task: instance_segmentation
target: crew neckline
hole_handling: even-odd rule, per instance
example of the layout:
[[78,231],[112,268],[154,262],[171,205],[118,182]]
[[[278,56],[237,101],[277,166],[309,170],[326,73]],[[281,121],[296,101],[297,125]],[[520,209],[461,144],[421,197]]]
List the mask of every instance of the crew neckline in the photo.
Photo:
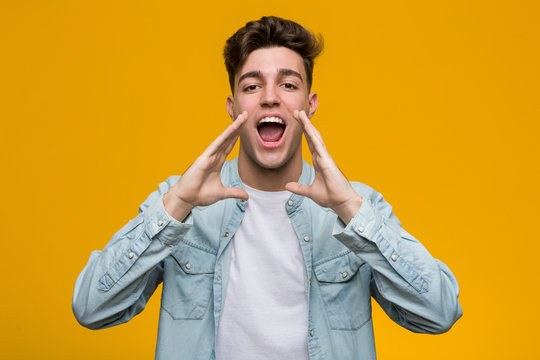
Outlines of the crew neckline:
[[249,193],[250,193],[264,197],[285,197],[285,194],[287,198],[292,194],[291,192],[287,190],[275,191],[267,191],[256,189],[247,185],[244,183],[242,183],[249,195]]

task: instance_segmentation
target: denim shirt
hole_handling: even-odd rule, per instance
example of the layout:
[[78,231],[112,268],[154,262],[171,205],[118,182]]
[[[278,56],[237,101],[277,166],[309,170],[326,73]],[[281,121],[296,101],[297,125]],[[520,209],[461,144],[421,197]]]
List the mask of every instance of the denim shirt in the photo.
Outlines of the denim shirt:
[[[446,265],[432,257],[422,245],[402,228],[391,207],[380,194],[364,184],[351,182],[352,187],[364,199],[360,209],[348,224],[344,224],[332,210],[321,207],[308,198],[294,194],[284,204],[303,252],[305,287],[309,311],[307,328],[309,356],[311,360],[334,359],[376,359],[371,312],[371,298],[375,299],[392,320],[411,331],[436,334],[447,331],[462,314],[458,299],[459,289],[456,279]],[[78,322],[91,329],[100,329],[124,323],[142,311],[158,285],[163,282],[156,354],[156,359],[215,359],[214,345],[226,292],[231,252],[231,241],[243,218],[246,202],[236,199],[225,199],[209,206],[194,208],[183,222],[176,221],[164,209],[162,197],[178,180],[179,176],[173,176],[161,184],[140,207],[138,215],[116,233],[103,250],[92,252],[88,262],[76,281],[73,298],[73,310]],[[224,163],[220,178],[225,186],[242,187],[237,167],[237,159]],[[314,169],[304,161],[300,184],[310,184],[314,178]]]

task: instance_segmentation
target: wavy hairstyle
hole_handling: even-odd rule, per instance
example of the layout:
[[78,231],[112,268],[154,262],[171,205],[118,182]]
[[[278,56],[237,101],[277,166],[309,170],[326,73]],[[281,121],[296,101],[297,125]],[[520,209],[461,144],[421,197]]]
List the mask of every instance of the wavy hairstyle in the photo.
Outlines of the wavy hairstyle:
[[308,92],[311,88],[314,63],[314,59],[322,52],[323,46],[323,39],[321,35],[316,36],[310,31],[295,22],[274,16],[262,17],[260,20],[248,22],[227,40],[223,53],[225,60],[225,65],[228,73],[231,90],[234,94],[234,80],[237,72],[252,51],[262,48],[279,47],[281,46],[286,47],[296,52],[302,57],[307,77]]

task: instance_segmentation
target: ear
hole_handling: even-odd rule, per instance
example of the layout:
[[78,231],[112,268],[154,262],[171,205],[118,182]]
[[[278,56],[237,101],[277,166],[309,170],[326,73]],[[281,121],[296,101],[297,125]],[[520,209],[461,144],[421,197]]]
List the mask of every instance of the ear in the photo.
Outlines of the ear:
[[235,117],[234,116],[234,100],[233,96],[228,96],[226,102],[226,108],[229,115],[234,122]]
[[318,106],[318,97],[316,93],[310,93],[309,96],[309,109],[308,118],[310,119],[313,117]]

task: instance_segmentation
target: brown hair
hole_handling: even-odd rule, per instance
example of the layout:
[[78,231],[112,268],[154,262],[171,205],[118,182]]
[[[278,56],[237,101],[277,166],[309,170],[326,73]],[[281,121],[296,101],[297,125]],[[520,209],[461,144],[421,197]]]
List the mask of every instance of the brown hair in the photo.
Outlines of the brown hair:
[[226,41],[226,43],[223,54],[228,74],[231,90],[234,94],[234,82],[236,73],[243,64],[251,52],[260,48],[279,47],[281,46],[286,47],[296,52],[302,57],[307,77],[308,92],[311,89],[314,60],[321,52],[323,48],[323,40],[321,34],[317,37],[311,32],[295,22],[274,16],[263,17],[259,20],[249,22]]

